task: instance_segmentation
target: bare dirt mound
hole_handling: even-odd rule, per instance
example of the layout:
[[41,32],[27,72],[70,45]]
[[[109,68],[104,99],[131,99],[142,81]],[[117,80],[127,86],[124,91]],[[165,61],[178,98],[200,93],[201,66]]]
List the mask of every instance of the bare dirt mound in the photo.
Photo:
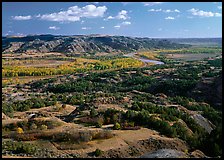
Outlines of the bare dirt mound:
[[7,120],[11,118],[7,116],[6,116],[2,111],[2,120]]
[[127,147],[120,148],[112,150],[110,150],[103,154],[102,157],[109,158],[124,158],[128,157],[131,158],[138,157],[146,153],[158,150],[159,149],[172,149],[176,150],[183,151],[188,149],[187,145],[182,141],[180,139],[172,138],[166,138],[164,137],[158,138],[151,137],[145,140],[141,140],[136,142],[130,143],[129,144]]

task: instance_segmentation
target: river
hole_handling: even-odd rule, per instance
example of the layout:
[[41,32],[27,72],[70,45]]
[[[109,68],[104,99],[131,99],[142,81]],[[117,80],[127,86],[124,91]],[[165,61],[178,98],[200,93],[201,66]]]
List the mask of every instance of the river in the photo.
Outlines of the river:
[[149,63],[160,64],[158,65],[163,64],[165,63],[160,61],[155,60],[151,60],[146,58],[137,58],[133,56],[137,54],[135,51],[134,53],[130,53],[123,56],[130,57],[131,57],[139,60],[145,63]]

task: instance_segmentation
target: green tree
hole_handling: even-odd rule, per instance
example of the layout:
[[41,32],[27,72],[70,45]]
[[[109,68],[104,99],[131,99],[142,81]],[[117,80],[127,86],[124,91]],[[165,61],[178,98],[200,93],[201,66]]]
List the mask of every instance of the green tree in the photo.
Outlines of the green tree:
[[92,107],[90,111],[90,116],[93,117],[97,116],[98,112],[96,111],[94,107]]

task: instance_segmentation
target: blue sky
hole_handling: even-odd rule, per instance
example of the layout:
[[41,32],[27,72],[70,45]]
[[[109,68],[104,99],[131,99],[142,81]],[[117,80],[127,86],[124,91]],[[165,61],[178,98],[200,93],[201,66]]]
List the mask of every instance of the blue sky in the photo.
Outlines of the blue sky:
[[140,37],[167,38],[198,37],[222,37],[222,2],[141,2],[2,2],[2,36],[11,35],[46,34],[63,35],[97,34],[118,35]]

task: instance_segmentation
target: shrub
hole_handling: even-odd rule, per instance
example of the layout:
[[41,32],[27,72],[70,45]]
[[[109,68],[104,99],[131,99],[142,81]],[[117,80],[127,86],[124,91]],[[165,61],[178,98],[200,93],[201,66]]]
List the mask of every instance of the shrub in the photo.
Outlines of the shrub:
[[19,141],[32,141],[37,140],[37,136],[39,135],[33,134],[21,134],[17,135],[13,138]]
[[91,108],[90,112],[90,116],[93,117],[94,117],[98,114],[96,110],[94,109],[96,108]]
[[116,130],[117,130],[121,129],[121,125],[120,124],[116,122],[117,123],[115,123],[113,128]]
[[42,130],[46,130],[48,127],[45,125],[41,125],[40,129]]
[[53,106],[53,111],[55,112],[59,112],[60,108],[61,108],[59,104],[57,102],[55,106]]
[[2,103],[2,111],[3,113],[11,118],[13,117],[13,114],[14,110],[12,106],[5,103]]
[[80,136],[80,140],[84,142],[87,142],[92,140],[92,134],[89,132],[79,132]]
[[62,125],[62,123],[55,120],[47,120],[42,123],[47,126],[48,129],[52,129],[58,126]]
[[96,127],[101,128],[104,122],[104,118],[103,117],[99,117],[97,121]]
[[37,129],[37,125],[34,123],[32,123],[30,127],[30,130],[34,130]]
[[129,122],[129,126],[132,127],[134,127],[134,125],[135,127],[134,122]]
[[114,124],[115,123],[118,122],[118,118],[119,119],[117,114],[115,114],[112,116],[112,120]]
[[113,137],[113,134],[109,131],[101,131],[99,132],[98,132],[94,134],[93,133],[92,139],[108,139]]
[[103,151],[97,148],[94,153],[95,156],[97,157],[101,155],[102,155]]
[[63,104],[62,107],[64,110],[66,108],[66,104]]

